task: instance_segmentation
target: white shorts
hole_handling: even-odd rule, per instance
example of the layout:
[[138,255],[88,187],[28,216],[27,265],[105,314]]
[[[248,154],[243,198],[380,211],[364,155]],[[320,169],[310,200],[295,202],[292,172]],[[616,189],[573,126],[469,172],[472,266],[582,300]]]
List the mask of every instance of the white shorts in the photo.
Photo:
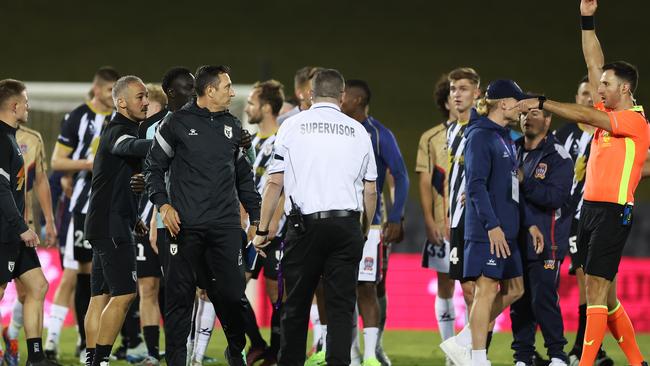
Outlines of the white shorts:
[[78,270],[79,268],[78,262],[74,258],[74,226],[72,220],[68,226],[68,231],[66,237],[63,259],[63,268],[65,269]]
[[450,264],[449,261],[450,243],[445,238],[444,245],[435,245],[426,240],[423,247],[422,258],[422,267],[427,268],[435,269],[438,273],[449,273]]
[[359,265],[358,281],[363,282],[376,282],[378,279],[380,260],[379,256],[381,241],[381,226],[372,226],[369,231],[368,238],[364,245],[362,258]]

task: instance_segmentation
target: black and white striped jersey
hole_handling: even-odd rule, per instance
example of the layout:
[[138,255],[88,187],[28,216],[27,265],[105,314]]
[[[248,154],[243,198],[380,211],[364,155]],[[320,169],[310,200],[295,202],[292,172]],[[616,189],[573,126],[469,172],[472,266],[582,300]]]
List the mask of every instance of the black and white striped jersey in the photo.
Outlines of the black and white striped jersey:
[[461,220],[464,210],[464,206],[462,202],[462,197],[465,192],[464,152],[466,141],[464,134],[469,122],[460,122],[456,121],[450,123],[447,132],[447,150],[449,154],[449,168],[448,172],[449,182],[449,221],[452,229],[464,224]]
[[582,129],[578,124],[568,123],[562,128],[554,132],[556,137],[570,155],[574,163],[574,176],[571,194],[572,205],[575,209],[575,219],[579,219],[582,205],[586,178],[586,170],[587,164],[590,154],[590,150],[593,134]]
[[273,152],[273,145],[276,138],[276,134],[262,137],[258,132],[254,137],[252,144],[255,150],[255,159],[253,163],[254,181],[256,188],[261,195],[265,186],[268,176],[266,173],[270,163]]
[[[90,104],[86,103],[78,107],[69,113],[65,115],[61,125],[61,131],[58,137],[57,142],[72,149],[70,158],[76,160],[87,159],[95,154],[99,143],[100,134],[103,126],[110,119],[111,113],[107,114],[98,113],[91,108]],[[69,207],[71,212],[86,214],[88,209],[88,202],[90,195],[92,176],[92,171],[79,171],[75,176],[74,188]]]

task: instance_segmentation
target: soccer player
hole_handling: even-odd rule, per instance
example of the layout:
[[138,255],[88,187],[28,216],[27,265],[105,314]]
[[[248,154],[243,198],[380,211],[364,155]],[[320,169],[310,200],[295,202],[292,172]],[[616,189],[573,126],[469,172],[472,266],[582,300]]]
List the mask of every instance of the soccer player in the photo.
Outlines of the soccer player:
[[[47,246],[55,245],[57,238],[57,231],[55,226],[50,187],[46,171],[44,144],[40,133],[24,126],[27,120],[19,120],[19,124],[16,134],[16,140],[21,149],[22,154],[27,171],[26,176],[25,217],[30,228],[36,232],[34,225],[34,217],[32,200],[35,191],[45,220],[46,242]],[[19,332],[23,325],[23,312],[24,290],[21,282],[15,281],[18,298],[13,307],[10,325],[3,333],[3,337],[8,347],[5,360],[9,366],[18,366],[19,356],[17,344]]]
[[650,128],[641,107],[636,105],[633,93],[638,83],[638,71],[632,64],[622,61],[605,64],[602,50],[595,31],[596,0],[582,0],[580,6],[582,18],[582,48],[588,70],[591,93],[598,96],[596,108],[575,104],[562,103],[542,98],[524,100],[519,103],[519,110],[524,112],[533,108],[544,109],[570,121],[585,123],[595,127],[587,169],[584,198],[578,232],[577,245],[585,276],[587,304],[587,319],[580,366],[593,365],[608,327],[625,354],[629,364],[635,366],[646,364],[637,344],[632,323],[617,297],[616,278],[622,254],[633,220],[634,193],[639,181],[650,143]]
[[311,86],[311,82],[317,71],[321,70],[321,67],[311,66],[304,66],[296,71],[294,78],[294,91],[297,102],[297,105],[285,113],[278,116],[278,124],[282,124],[282,122],[288,118],[293,116],[301,111],[309,109],[312,103],[310,94]]
[[[110,67],[102,67],[94,75],[91,92],[92,98],[66,115],[61,124],[61,129],[52,156],[51,162],[52,170],[74,175],[74,186],[69,209],[72,214],[72,220],[69,226],[64,257],[64,271],[55,295],[48,321],[49,327],[45,347],[47,358],[57,359],[59,338],[63,322],[68,312],[68,303],[70,296],[74,292],[75,313],[80,337],[80,350],[86,349],[84,320],[90,298],[90,280],[92,253],[89,243],[84,240],[84,224],[88,206],[92,176],[93,161],[102,128],[108,120],[114,108],[111,92],[114,84],[120,76],[116,70]],[[85,356],[82,351],[79,358],[85,360]]]
[[573,163],[569,155],[552,134],[548,134],[552,118],[549,112],[534,109],[524,114],[520,124],[525,136],[515,142],[520,167],[518,176],[523,199],[524,211],[529,214],[528,221],[535,224],[544,234],[544,240],[547,244],[541,254],[536,253],[529,237],[520,238],[519,243],[524,275],[524,294],[522,298],[514,302],[510,308],[510,313],[514,340],[512,344],[516,366],[524,366],[534,364],[535,350],[535,335],[538,324],[541,329],[550,360],[550,366],[567,366],[567,356],[563,349],[567,342],[564,336],[564,326],[559,301],[558,291],[560,266],[568,249],[569,231],[573,214],[568,201],[573,175]]
[[[480,101],[477,107],[479,116],[475,117],[468,128],[465,152],[465,170],[467,182],[467,210],[465,218],[465,247],[463,277],[475,279],[475,294],[470,315],[470,326],[463,329],[458,335],[443,342],[441,347],[457,366],[469,365],[476,366],[489,365],[486,348],[489,325],[504,309],[523,295],[522,263],[517,244],[520,227],[520,199],[517,175],[518,163],[514,146],[507,125],[520,117],[516,106],[518,101],[529,97],[511,80],[496,80],[488,86],[485,98]],[[525,224],[533,238],[532,244],[537,254],[541,253],[543,246],[543,235],[536,226]],[[471,360],[467,349],[471,343]]]
[[145,118],[149,102],[146,87],[137,76],[125,76],[117,80],[111,94],[118,111],[105,128],[97,148],[96,160],[93,167],[92,190],[85,227],[85,235],[93,250],[91,285],[91,298],[85,321],[86,333],[88,344],[86,365],[103,366],[108,363],[113,344],[121,328],[130,306],[136,295],[136,287],[137,277],[134,239],[132,233],[134,229],[140,234],[147,231],[142,220],[137,219],[137,201],[129,188],[130,177],[138,170],[151,145],[151,140],[137,139],[138,125]]
[[[363,366],[374,366],[380,364],[376,354],[376,348],[379,336],[379,306],[377,290],[377,283],[381,277],[382,253],[382,246],[384,242],[389,243],[398,242],[402,234],[402,223],[409,184],[408,176],[404,162],[396,140],[391,131],[373,117],[368,115],[371,98],[371,91],[366,81],[350,79],[345,82],[345,91],[341,105],[341,111],[361,124],[370,136],[372,143],[378,174],[376,183],[378,192],[382,192],[387,170],[394,177],[395,187],[395,198],[394,203],[387,214],[387,222],[382,226],[381,194],[377,195],[377,208],[371,224],[368,236],[364,245],[362,258],[359,264],[358,282],[357,291],[359,312],[363,320],[364,343]],[[390,363],[390,359],[385,362]]]
[[43,306],[48,284],[40,267],[40,263],[34,248],[40,244],[39,236],[26,224],[23,214],[25,207],[26,171],[21,151],[15,139],[19,121],[26,121],[28,117],[28,99],[25,85],[19,81],[11,79],[0,80],[0,214],[3,218],[0,222],[0,300],[2,299],[7,283],[16,278],[22,283],[24,291],[24,315],[25,335],[28,351],[27,365],[56,365],[52,361],[45,359],[42,344]]
[[439,110],[447,120],[424,132],[420,139],[418,149],[415,169],[419,176],[419,184],[420,200],[423,212],[426,234],[422,263],[423,267],[435,269],[437,273],[437,295],[435,301],[435,312],[442,341],[454,336],[455,311],[453,302],[454,280],[449,277],[449,227],[448,212],[449,208],[447,176],[449,165],[449,157],[447,151],[447,128],[458,119],[457,112],[450,93],[450,83],[447,74],[444,74],[436,85],[434,96]]
[[[574,366],[578,365],[583,346],[586,323],[586,315],[587,303],[585,289],[585,277],[583,269],[579,261],[582,256],[578,255],[577,236],[579,221],[583,200],[587,163],[589,159],[591,143],[595,129],[594,127],[583,123],[568,123],[554,134],[574,161],[574,178],[569,199],[570,206],[569,210],[575,214],[572,220],[569,241],[569,253],[571,257],[571,263],[568,274],[576,276],[579,291],[578,322],[578,328],[574,344],[569,353],[569,365]],[[579,82],[575,98],[576,105],[594,106],[588,75]],[[613,360],[609,358],[601,346],[597,358],[597,365],[602,366],[613,366]]]

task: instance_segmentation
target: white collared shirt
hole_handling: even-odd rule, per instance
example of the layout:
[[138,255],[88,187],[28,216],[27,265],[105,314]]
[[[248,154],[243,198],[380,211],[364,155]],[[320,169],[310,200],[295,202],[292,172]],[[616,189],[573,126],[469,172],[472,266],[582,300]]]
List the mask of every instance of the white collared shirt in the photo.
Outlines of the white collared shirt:
[[303,111],[288,119],[280,126],[274,146],[274,155],[268,174],[284,172],[285,212],[291,211],[290,196],[300,208],[303,214],[332,210],[344,210],[363,211],[363,181],[375,181],[377,177],[377,170],[371,140],[364,127],[357,121],[343,114],[337,105],[330,103],[316,103],[309,110]]

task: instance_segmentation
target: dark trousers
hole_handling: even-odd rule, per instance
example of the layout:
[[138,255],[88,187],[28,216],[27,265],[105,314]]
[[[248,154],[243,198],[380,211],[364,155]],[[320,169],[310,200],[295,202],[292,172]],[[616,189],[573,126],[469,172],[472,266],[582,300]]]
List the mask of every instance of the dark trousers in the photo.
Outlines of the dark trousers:
[[349,365],[352,336],[353,315],[356,302],[356,293],[358,265],[362,255],[364,241],[360,227],[358,214],[347,218],[332,218],[316,220],[306,220],[306,233],[298,235],[293,229],[289,229],[285,242],[285,253],[281,263],[287,290],[287,297],[281,320],[281,346],[278,366],[304,366],[310,308],[315,290],[322,276],[324,284],[328,324],[326,359],[328,366]]
[[166,358],[168,366],[184,366],[186,361],[186,341],[190,331],[196,287],[206,288],[208,296],[214,305],[228,342],[228,353],[233,356],[230,365],[245,365],[241,354],[246,344],[244,328],[245,304],[243,300],[245,287],[244,270],[242,263],[242,248],[241,229],[212,229],[204,230],[183,229],[179,234],[178,240],[171,239],[169,247],[168,269],[164,276],[166,292],[165,326],[166,342]]
[[[559,285],[559,273],[560,261],[555,261],[551,267],[551,263],[540,260],[524,260],[524,278],[525,292],[522,298],[511,305],[510,312],[513,336],[512,348],[515,352],[514,356],[515,360],[531,365],[535,349],[535,335],[538,324],[541,329],[549,357],[567,361],[567,356],[563,349],[567,342],[563,334],[564,328],[557,289]],[[548,267],[544,268],[546,262]]]

